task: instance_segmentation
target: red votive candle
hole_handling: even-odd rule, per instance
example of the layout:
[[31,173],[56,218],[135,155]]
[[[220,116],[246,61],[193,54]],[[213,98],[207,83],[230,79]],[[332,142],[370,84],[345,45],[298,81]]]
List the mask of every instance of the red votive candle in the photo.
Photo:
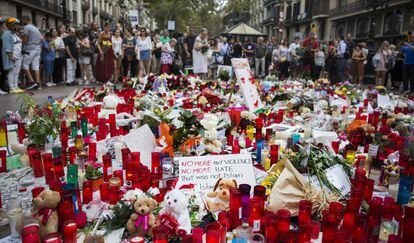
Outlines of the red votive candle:
[[21,235],[22,243],[40,243],[39,226],[38,224],[29,224],[22,229]]
[[123,169],[126,169],[126,164],[129,157],[130,151],[128,148],[123,148],[121,149],[122,159],[122,163]]
[[275,214],[271,213],[272,214],[267,215],[265,221],[265,223],[264,234],[267,241],[265,242],[277,242],[278,238],[278,222],[277,217]]
[[77,241],[77,225],[75,221],[65,221],[62,228],[63,236],[63,241],[66,243],[76,243]]
[[23,143],[23,139],[26,138],[26,134],[25,123],[19,122],[18,125],[18,139],[19,143]]
[[152,152],[151,155],[151,172],[156,174],[160,173],[160,159],[161,153],[159,152]]
[[75,162],[77,150],[78,149],[74,146],[70,147],[69,148],[69,162],[70,164],[74,164]]
[[331,202],[329,205],[329,213],[335,215],[339,223],[342,219],[342,215],[343,207],[342,203],[336,202]]
[[109,189],[108,198],[109,203],[114,205],[115,203],[116,205],[119,200],[119,187],[115,185],[109,185]]
[[269,151],[271,163],[272,165],[278,162],[279,145],[273,144],[274,145],[270,145],[270,153]]
[[221,243],[222,241],[222,227],[219,222],[214,222],[206,225],[206,239],[208,239],[208,242],[211,243]]
[[249,224],[253,229],[253,233],[256,233],[261,232],[261,217],[263,210],[263,203],[261,199],[261,198],[256,197],[252,197],[249,201]]
[[375,181],[376,180],[370,179],[366,179],[364,183],[363,196],[363,197],[366,202],[370,202],[372,198],[373,192]]
[[299,203],[299,208],[298,221],[299,225],[304,224],[308,224],[312,221],[311,220],[312,202],[308,200],[301,200]]
[[339,153],[339,141],[331,141],[331,145],[334,152],[337,154]]
[[45,173],[45,178],[46,184],[48,184],[52,182],[55,178],[54,177],[53,162],[53,158],[52,153],[43,153],[42,155],[43,165]]
[[310,224],[302,224],[300,225],[299,226],[298,238],[297,242],[300,243],[306,243],[311,241],[311,228]]
[[44,176],[43,169],[42,161],[41,159],[41,155],[39,151],[35,149],[31,149],[29,152],[29,159],[30,159],[33,161],[31,162],[35,178],[36,177],[40,177]]
[[352,232],[355,226],[355,219],[357,214],[359,210],[359,200],[356,198],[352,198],[351,196],[351,198],[347,200],[346,207],[343,219],[342,228],[345,231],[349,233]]
[[62,243],[61,236],[59,233],[51,233],[47,235],[46,235],[43,240],[43,243]]
[[241,192],[236,188],[232,188],[234,189],[230,189],[230,200],[229,205],[230,209],[229,212],[230,224],[230,228],[231,230],[237,228],[240,224],[241,226],[241,213],[242,207],[241,196]]
[[286,236],[289,231],[290,227],[290,222],[291,214],[289,210],[284,209],[280,209],[277,211],[278,223],[279,240],[282,241],[283,241],[285,236]]
[[203,228],[199,227],[195,227],[197,228],[193,228],[191,232],[193,237],[196,239],[196,243],[203,243],[203,236],[205,232]]
[[164,227],[156,226],[152,228],[153,236],[153,243],[168,243],[168,235],[167,231]]
[[107,182],[102,183],[99,187],[100,193],[100,195],[101,201],[108,202],[109,198],[109,183]]
[[115,170],[113,173],[113,177],[116,177],[120,179],[120,186],[123,186],[124,184],[123,174],[123,170]]
[[232,154],[239,154],[240,152],[239,140],[238,139],[234,139],[232,147]]
[[335,234],[337,230],[337,220],[334,214],[328,214],[323,220],[323,235],[322,242],[333,243],[335,240]]
[[7,172],[7,154],[6,150],[0,150],[0,161],[1,159],[0,166],[0,173],[5,172]]
[[320,230],[321,226],[319,221],[312,221],[310,225],[311,225],[311,239],[313,239],[314,240],[319,238]]
[[96,155],[97,145],[95,142],[91,142],[90,144],[89,142],[88,149],[88,157],[89,161],[96,161],[97,159]]
[[93,185],[92,181],[84,181],[83,184],[83,204],[87,204],[92,201],[93,197]]
[[112,176],[112,159],[111,155],[107,154],[105,154],[102,156],[103,166],[103,171],[104,181],[109,181],[109,180]]

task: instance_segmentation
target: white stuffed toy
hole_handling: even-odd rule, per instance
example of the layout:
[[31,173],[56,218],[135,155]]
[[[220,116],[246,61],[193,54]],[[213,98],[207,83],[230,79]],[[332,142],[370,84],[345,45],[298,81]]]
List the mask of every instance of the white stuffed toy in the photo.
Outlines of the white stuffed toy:
[[163,208],[160,212],[160,214],[169,214],[173,216],[177,221],[179,225],[177,230],[185,230],[187,234],[191,234],[191,222],[188,209],[189,204],[188,199],[183,192],[178,189],[173,189],[165,195],[163,204]]
[[108,119],[110,114],[116,114],[116,108],[119,102],[117,97],[114,95],[111,94],[106,96],[103,99],[103,105],[101,110],[98,115],[98,118],[104,118]]
[[200,123],[204,128],[205,129],[204,134],[204,143],[206,147],[206,151],[212,153],[220,153],[222,150],[222,142],[219,140],[218,135],[217,126],[219,122],[219,120],[217,116],[213,114],[208,114],[204,116],[204,117],[200,122]]

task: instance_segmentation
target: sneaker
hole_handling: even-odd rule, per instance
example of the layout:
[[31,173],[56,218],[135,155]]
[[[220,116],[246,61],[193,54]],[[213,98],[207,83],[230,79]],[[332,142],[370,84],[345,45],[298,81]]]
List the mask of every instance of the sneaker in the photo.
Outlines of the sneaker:
[[0,89],[0,95],[5,95],[9,93],[7,92],[6,92]]
[[88,81],[86,81],[85,80],[84,85],[89,85],[91,83]]
[[50,82],[51,86],[57,86],[57,84],[52,82]]
[[48,87],[52,87],[53,85],[53,83],[51,82],[47,82],[46,85]]
[[28,86],[26,89],[27,90],[31,90],[40,88],[38,87],[40,86],[36,83],[33,83],[33,84]]
[[108,81],[107,81],[106,85],[109,86],[114,86],[114,84],[112,82]]
[[66,83],[66,86],[74,86],[75,84],[74,83],[76,82],[72,82],[70,83]]
[[19,88],[20,87],[15,88],[14,90],[17,94],[20,93],[26,92],[24,90]]

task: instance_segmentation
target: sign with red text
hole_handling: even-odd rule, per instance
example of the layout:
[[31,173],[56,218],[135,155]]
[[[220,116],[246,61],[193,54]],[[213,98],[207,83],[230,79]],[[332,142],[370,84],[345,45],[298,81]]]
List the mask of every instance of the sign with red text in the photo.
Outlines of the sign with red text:
[[214,155],[210,156],[184,157],[174,158],[176,164],[178,162],[179,170],[179,179],[177,185],[177,187],[188,184],[194,184],[196,191],[212,191],[217,180],[221,178],[226,179],[236,179],[237,185],[245,183],[250,185],[253,187],[256,183],[252,160],[250,154],[231,154],[229,155]]
[[248,60],[245,58],[232,58],[231,60],[234,71],[244,99],[245,100],[245,104],[249,109],[249,111],[253,112],[259,109],[263,108],[263,107],[253,74],[250,68]]

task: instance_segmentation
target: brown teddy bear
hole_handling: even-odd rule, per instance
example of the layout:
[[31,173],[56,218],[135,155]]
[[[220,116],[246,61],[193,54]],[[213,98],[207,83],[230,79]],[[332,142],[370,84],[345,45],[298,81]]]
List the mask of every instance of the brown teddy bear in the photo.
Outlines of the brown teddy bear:
[[40,193],[37,197],[33,199],[34,210],[37,210],[38,215],[39,227],[39,233],[41,238],[43,238],[50,233],[54,233],[58,231],[58,214],[56,210],[61,199],[59,192],[54,191],[46,189]]
[[208,208],[211,212],[219,211],[223,211],[227,210],[229,206],[230,196],[230,189],[235,188],[237,188],[237,182],[234,180],[220,178],[217,182],[214,187],[214,191],[208,193],[207,196],[208,198],[206,203]]
[[153,213],[157,206],[157,201],[151,198],[145,197],[141,197],[136,200],[133,204],[134,212],[130,217],[128,221],[126,226],[128,231],[132,234],[138,233],[140,235],[144,235],[150,232],[152,228],[155,224],[155,217]]

